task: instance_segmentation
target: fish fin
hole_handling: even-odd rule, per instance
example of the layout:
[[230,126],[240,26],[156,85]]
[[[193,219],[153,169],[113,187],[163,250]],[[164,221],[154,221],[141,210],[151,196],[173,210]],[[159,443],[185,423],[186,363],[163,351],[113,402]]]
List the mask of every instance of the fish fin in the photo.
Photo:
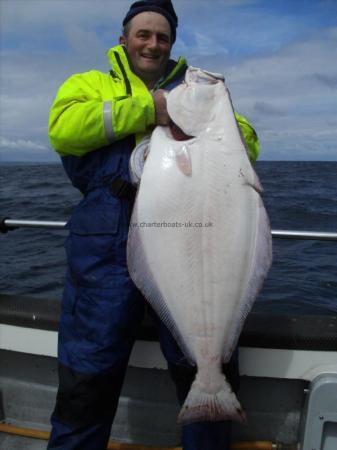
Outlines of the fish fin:
[[243,176],[245,184],[253,188],[258,194],[262,194],[263,192],[263,188],[258,176],[253,168],[253,167],[250,161],[248,161],[250,168],[254,170],[249,170],[249,174],[253,174],[252,175],[250,180],[246,174],[248,172],[240,170],[240,176]]
[[223,356],[223,363],[228,362],[238,342],[244,322],[247,317],[269,271],[272,261],[272,239],[269,220],[268,216],[260,196],[259,197],[259,211],[256,228],[258,231],[254,244],[255,248],[255,254],[251,264],[252,269],[245,283],[246,288],[240,300],[236,314],[232,321],[232,327],[228,334],[228,338],[225,352]]
[[176,151],[176,157],[175,155],[177,165],[180,170],[184,175],[191,176],[192,174],[192,164],[190,152],[189,148],[185,145],[184,145]]
[[178,419],[178,423],[185,425],[193,422],[206,421],[217,421],[234,420],[242,423],[246,423],[246,417],[239,402],[236,397],[224,375],[221,388],[215,394],[211,394],[203,390],[198,382],[198,375],[192,384],[191,388],[179,414]]
[[127,245],[127,263],[130,276],[134,283],[141,292],[145,298],[150,304],[160,319],[171,332],[181,350],[192,366],[195,365],[195,359],[188,349],[180,332],[168,308],[161,292],[155,280],[146,257],[146,254],[141,243],[140,230],[137,226],[131,226],[139,223],[137,212],[137,204],[136,202],[132,216]]

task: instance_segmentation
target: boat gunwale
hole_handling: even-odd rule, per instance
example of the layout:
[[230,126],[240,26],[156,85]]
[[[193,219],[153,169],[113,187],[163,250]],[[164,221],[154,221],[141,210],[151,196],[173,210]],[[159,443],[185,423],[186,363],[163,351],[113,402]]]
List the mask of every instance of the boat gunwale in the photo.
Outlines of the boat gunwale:
[[[303,350],[332,351],[337,351],[337,315],[298,315],[292,314],[284,315],[253,311],[247,316],[239,341],[239,345],[245,347]],[[51,331],[58,331],[58,327],[61,308],[61,300],[50,298],[38,298],[16,295],[0,294],[0,324]],[[145,320],[139,328],[136,339],[142,341],[158,341],[158,334],[150,316],[146,315]]]

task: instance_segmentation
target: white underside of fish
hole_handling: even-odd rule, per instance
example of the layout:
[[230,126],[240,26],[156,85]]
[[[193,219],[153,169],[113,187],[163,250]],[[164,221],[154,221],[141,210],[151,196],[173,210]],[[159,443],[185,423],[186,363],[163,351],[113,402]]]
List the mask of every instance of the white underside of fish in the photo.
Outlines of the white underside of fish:
[[222,363],[228,361],[236,345],[245,320],[271,264],[271,235],[268,218],[260,196],[261,186],[248,158],[234,115],[228,91],[222,81],[195,69],[188,69],[186,83],[173,90],[168,96],[168,110],[172,119],[186,134],[196,136],[188,141],[174,141],[168,127],[157,127],[153,133],[132,216],[128,244],[128,267],[132,279],[173,334],[185,355],[199,369],[179,417],[181,423],[204,420],[244,419],[240,405],[221,371]]

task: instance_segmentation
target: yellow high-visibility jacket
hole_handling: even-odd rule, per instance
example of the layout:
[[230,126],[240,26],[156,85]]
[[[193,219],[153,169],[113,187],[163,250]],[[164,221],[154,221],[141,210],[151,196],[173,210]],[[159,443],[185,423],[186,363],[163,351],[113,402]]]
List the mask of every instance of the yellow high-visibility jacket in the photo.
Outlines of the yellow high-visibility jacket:
[[[49,135],[51,144],[60,156],[71,156],[80,157],[90,152],[105,147],[130,135],[135,135],[137,141],[150,132],[155,123],[155,113],[153,100],[151,94],[143,82],[130,68],[124,46],[119,45],[108,50],[108,57],[112,67],[111,73],[104,73],[97,71],[91,71],[73,75],[63,83],[58,92],[51,109],[49,121]],[[246,143],[250,159],[255,162],[259,149],[258,138],[253,128],[243,116],[236,114],[236,118]],[[181,81],[187,67],[185,59],[181,57],[177,63],[170,61],[171,69],[165,79],[158,83],[157,88],[164,88],[175,80]]]

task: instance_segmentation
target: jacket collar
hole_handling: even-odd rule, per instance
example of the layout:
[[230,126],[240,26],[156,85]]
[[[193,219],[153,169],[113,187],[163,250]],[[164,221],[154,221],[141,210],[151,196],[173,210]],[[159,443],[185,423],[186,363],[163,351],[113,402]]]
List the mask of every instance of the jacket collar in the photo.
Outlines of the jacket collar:
[[[108,50],[107,55],[112,68],[111,75],[124,80],[131,85],[136,84],[143,83],[141,79],[131,70],[125,47],[122,45],[118,45]],[[169,60],[167,70],[164,76],[156,83],[155,89],[164,87],[167,83],[172,81],[187,69],[187,63],[184,57],[179,57],[178,61]],[[126,86],[127,92],[128,93],[128,86]]]

